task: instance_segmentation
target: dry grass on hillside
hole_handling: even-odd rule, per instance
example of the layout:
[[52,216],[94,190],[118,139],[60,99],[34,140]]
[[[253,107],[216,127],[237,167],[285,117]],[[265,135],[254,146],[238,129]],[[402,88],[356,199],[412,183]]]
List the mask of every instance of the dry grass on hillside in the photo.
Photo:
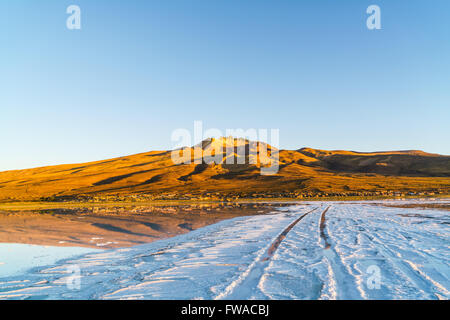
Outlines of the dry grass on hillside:
[[[379,192],[390,191],[413,192],[433,192],[450,193],[450,157],[431,154],[420,151],[408,151],[365,153],[349,151],[328,151],[305,148],[297,150],[279,150],[279,172],[274,175],[261,175],[260,171],[264,163],[263,155],[256,151],[256,161],[250,161],[249,152],[256,146],[246,140],[235,140],[232,154],[237,155],[236,146],[243,146],[247,152],[243,164],[175,164],[171,158],[171,151],[155,151],[106,160],[79,164],[71,164],[12,171],[0,172],[0,201],[14,201],[37,200],[44,198],[76,198],[82,196],[130,196],[170,194],[181,196],[210,193],[224,194],[231,193],[247,196],[257,193],[261,194],[289,192],[300,194],[329,193],[350,194],[356,192]],[[202,143],[202,154],[215,155],[215,148],[219,145],[227,146],[222,140],[214,140]],[[278,151],[268,146],[269,153]],[[224,149],[223,154],[226,157],[230,150]]]

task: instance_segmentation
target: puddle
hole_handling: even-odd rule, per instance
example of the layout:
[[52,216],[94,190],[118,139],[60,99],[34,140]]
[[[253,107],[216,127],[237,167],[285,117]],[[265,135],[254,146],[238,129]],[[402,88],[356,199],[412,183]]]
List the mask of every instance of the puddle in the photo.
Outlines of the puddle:
[[13,276],[22,274],[32,268],[55,264],[57,261],[74,257],[93,252],[98,252],[98,249],[75,247],[60,247],[20,244],[0,243],[0,278]]

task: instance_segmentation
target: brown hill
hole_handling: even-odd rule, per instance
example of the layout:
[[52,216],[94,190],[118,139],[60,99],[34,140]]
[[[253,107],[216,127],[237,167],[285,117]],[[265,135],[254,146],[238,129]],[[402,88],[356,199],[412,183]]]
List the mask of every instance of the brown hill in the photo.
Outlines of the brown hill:
[[[271,196],[305,197],[319,195],[369,195],[390,194],[394,192],[411,193],[450,193],[450,157],[418,151],[396,151],[367,153],[350,151],[329,151],[304,148],[297,150],[278,150],[267,145],[267,155],[261,152],[256,142],[234,138],[231,147],[227,138],[206,140],[197,146],[200,153],[195,154],[194,147],[186,148],[192,152],[190,164],[177,164],[172,161],[172,151],[155,151],[117,158],[80,164],[61,165],[22,170],[0,172],[0,201],[48,200],[71,199],[124,199],[197,198],[201,196],[213,198]],[[279,166],[278,173],[271,175],[261,175],[261,168],[267,167],[268,157],[278,155],[279,159],[274,162]],[[218,155],[217,150],[222,147],[223,163],[207,164],[208,159]],[[234,164],[227,163],[227,158],[235,160]],[[243,157],[239,152],[239,148],[246,151]]]

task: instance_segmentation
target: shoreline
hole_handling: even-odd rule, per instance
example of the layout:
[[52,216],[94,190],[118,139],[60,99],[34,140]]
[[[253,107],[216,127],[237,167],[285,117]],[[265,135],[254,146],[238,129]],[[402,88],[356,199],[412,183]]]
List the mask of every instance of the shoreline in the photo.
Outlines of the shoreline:
[[381,200],[424,199],[443,199],[450,198],[450,194],[439,194],[437,195],[422,195],[386,196],[355,196],[339,197],[335,196],[325,197],[297,198],[244,198],[231,201],[213,200],[163,200],[141,201],[104,201],[100,202],[78,201],[62,201],[58,202],[46,201],[22,201],[0,202],[0,210],[36,210],[40,209],[73,208],[99,207],[152,206],[156,206],[207,205],[215,204],[229,206],[243,204],[275,204],[298,203],[316,201],[362,201]]

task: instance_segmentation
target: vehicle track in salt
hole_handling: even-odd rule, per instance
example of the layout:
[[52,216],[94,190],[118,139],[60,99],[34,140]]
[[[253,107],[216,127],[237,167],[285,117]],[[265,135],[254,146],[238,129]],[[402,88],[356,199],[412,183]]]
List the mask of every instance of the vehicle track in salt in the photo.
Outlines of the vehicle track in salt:
[[[249,299],[257,289],[259,283],[271,259],[283,241],[292,229],[303,219],[312,212],[316,211],[320,207],[317,207],[303,214],[282,231],[272,243],[267,250],[263,249],[253,263],[234,281],[220,294],[215,297],[216,300],[221,299]],[[330,208],[328,207],[325,212]]]
[[331,246],[331,244],[329,242],[329,238],[325,231],[326,225],[326,214],[327,212],[330,208],[330,206],[329,206],[322,212],[320,222],[320,236],[323,240],[325,245],[325,249],[329,249]]

